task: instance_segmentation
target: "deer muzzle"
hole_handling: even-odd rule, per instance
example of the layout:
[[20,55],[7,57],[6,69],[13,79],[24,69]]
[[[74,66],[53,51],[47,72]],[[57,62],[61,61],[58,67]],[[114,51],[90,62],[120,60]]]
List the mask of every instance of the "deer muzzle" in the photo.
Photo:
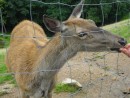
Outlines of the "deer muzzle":
[[[118,40],[118,42],[123,48],[127,43],[127,42],[124,38],[120,38],[122,39]],[[111,52],[112,51],[122,52],[120,50],[120,48],[111,48]]]
[[121,38],[118,42],[120,43],[120,45],[124,46],[128,43],[127,42],[124,38]]

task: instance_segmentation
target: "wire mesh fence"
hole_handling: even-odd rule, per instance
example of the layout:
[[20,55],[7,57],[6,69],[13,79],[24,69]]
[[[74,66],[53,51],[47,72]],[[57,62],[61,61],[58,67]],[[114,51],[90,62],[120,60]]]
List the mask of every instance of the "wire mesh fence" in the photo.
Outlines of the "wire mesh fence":
[[[1,82],[0,89],[0,98],[21,98],[22,96],[19,87],[16,82],[14,83],[16,76],[14,79],[14,75],[28,75],[28,78],[37,73],[41,73],[41,72],[45,74],[48,73],[55,74],[52,72],[58,72],[57,79],[57,83],[61,83],[65,78],[69,78],[74,79],[81,83],[83,88],[79,88],[72,92],[68,92],[56,93],[54,90],[52,94],[53,98],[129,98],[130,96],[130,66],[130,62],[129,58],[122,54],[121,53],[109,51],[105,52],[87,52],[88,49],[86,47],[86,52],[78,52],[75,57],[74,57],[70,59],[66,58],[66,55],[69,55],[73,54],[73,50],[70,54],[67,53],[67,48],[64,54],[64,59],[66,59],[66,62],[63,67],[59,69],[60,68],[49,69],[45,68],[45,69],[41,68],[32,72],[25,71],[11,72],[7,72],[3,71],[5,68],[5,56],[9,54],[7,53],[8,49],[8,44],[7,40],[5,40],[0,44],[4,44],[4,48],[0,50],[0,84]],[[61,20],[59,21],[62,21],[62,12],[61,7],[63,6],[70,7],[77,6],[77,4],[71,4],[73,5],[63,3],[62,4],[60,0],[58,2],[52,3],[48,2],[44,2],[40,0],[30,0],[30,20],[33,21],[32,8],[32,3],[38,2],[41,5],[55,5],[59,6],[59,15]],[[109,29],[113,29],[120,34],[119,28],[123,28],[122,27],[121,25],[124,25],[129,28],[127,32],[123,32],[130,35],[130,19],[123,23],[119,25],[117,24],[118,18],[119,6],[117,6],[116,13],[115,24]],[[129,1],[120,0],[113,1],[115,2],[106,3],[101,0],[99,4],[82,4],[85,6],[92,6],[97,5],[101,7],[102,15],[102,26],[104,26],[104,12],[103,7],[106,5],[110,5],[116,3],[116,4],[120,3],[129,2]],[[35,29],[35,25],[32,21],[33,31],[32,29],[33,33],[34,36],[15,36],[12,38],[17,39],[36,39],[36,41],[39,39],[44,39],[44,36],[37,37],[36,34],[37,36]],[[0,35],[4,40],[5,38],[11,35],[6,34],[6,29],[4,25],[2,12],[0,9],[1,21],[1,31]],[[5,89],[8,89],[7,84],[16,84],[16,86],[11,88],[12,87],[8,87],[10,88],[8,92],[5,92]],[[104,30],[99,30],[102,31],[105,39],[107,39],[107,37],[104,32]],[[61,35],[60,35],[62,37],[73,37],[78,35],[65,36]],[[56,57],[61,56],[62,51],[59,51],[59,53]],[[55,65],[55,62],[59,61],[60,58],[55,61],[53,65]],[[54,38],[56,36],[49,38],[50,40]],[[130,36],[126,39],[130,41]],[[7,60],[10,65],[10,63],[7,57],[6,62]],[[94,32],[98,32],[96,31],[90,31],[91,33]],[[36,77],[38,77],[42,74],[37,74],[40,75]],[[130,18],[130,14],[129,13],[129,18]],[[106,47],[107,49],[107,45],[106,43]],[[44,48],[46,47],[42,47],[40,48]],[[49,98],[51,97],[47,97],[45,98]],[[39,49],[38,45],[37,48]]]

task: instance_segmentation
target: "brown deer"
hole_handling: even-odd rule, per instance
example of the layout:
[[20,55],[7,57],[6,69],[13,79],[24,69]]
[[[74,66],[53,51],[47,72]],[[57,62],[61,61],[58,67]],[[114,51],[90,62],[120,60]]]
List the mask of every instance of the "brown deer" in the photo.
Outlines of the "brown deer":
[[21,90],[22,94],[22,98],[30,98],[31,96],[34,98],[52,98],[52,89],[54,88],[56,77],[56,75],[61,67],[65,64],[65,62],[71,58],[76,55],[77,52],[82,51],[91,51],[95,52],[102,51],[118,50],[126,44],[126,41],[122,38],[102,29],[96,26],[94,22],[92,20],[88,20],[80,18],[83,9],[83,5],[84,1],[81,1],[74,9],[68,20],[61,22],[57,20],[50,18],[45,15],[44,14],[43,20],[45,25],[48,29],[49,30],[53,32],[57,32],[54,37],[50,40],[48,40],[44,32],[41,27],[37,24],[33,22],[26,20],[17,25],[13,30],[11,34],[11,38],[9,50],[8,49],[6,60],[7,67],[10,71],[14,73],[17,83]]

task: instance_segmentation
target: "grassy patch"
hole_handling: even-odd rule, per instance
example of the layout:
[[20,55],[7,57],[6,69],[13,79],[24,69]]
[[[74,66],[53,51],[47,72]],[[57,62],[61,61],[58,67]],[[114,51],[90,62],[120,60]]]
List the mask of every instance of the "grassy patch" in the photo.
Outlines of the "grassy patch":
[[54,90],[55,93],[68,92],[72,92],[70,93],[76,92],[79,88],[75,86],[71,85],[63,84],[57,84]]
[[10,40],[10,36],[0,36],[0,48],[8,47],[9,45]]
[[119,22],[109,25],[107,25],[103,27],[101,27],[113,33],[121,36],[125,38],[125,40],[126,38],[129,43],[130,41],[130,19],[129,19]]
[[108,66],[106,66],[102,68],[106,71],[109,71],[110,69],[110,67]]
[[7,69],[5,63],[4,62],[5,54],[5,50],[3,49],[1,50],[0,51],[0,84],[2,84],[8,81],[14,80],[13,79],[12,75],[8,75],[4,73],[7,73]]
[[0,96],[2,96],[8,94],[6,91],[4,92],[0,92]]

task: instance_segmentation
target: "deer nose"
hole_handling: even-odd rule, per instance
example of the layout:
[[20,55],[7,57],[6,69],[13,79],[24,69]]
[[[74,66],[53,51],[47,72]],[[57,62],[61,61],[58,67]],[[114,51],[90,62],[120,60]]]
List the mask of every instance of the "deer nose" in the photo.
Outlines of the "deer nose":
[[120,43],[120,45],[124,46],[128,43],[127,42],[124,38],[121,38],[118,42]]

